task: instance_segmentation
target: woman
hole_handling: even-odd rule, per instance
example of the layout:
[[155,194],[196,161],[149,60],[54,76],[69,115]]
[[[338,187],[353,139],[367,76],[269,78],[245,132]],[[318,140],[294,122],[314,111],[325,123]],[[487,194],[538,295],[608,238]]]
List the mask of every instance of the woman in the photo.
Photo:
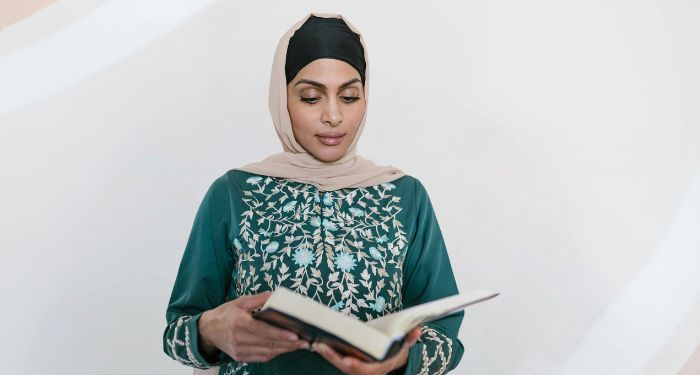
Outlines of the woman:
[[422,183],[393,166],[382,167],[356,155],[356,145],[365,122],[369,80],[366,49],[360,33],[341,15],[311,13],[292,27],[280,40],[272,67],[269,104],[276,130],[285,151],[259,162],[227,172],[212,183],[197,212],[167,310],[163,342],[165,353],[183,364],[221,374],[442,374],[457,366],[464,349],[457,335],[464,315],[463,311],[414,329],[400,352],[382,362],[368,363],[349,357],[345,358],[328,347],[306,342],[293,333],[253,319],[250,312],[265,303],[270,291],[282,285],[314,299],[338,311],[366,321],[409,307],[458,293],[447,252],[430,200]]

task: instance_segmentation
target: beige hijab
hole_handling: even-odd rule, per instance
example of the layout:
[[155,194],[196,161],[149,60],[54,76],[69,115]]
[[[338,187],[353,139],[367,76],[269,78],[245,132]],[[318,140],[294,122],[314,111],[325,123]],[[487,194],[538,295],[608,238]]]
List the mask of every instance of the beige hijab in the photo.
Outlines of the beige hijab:
[[364,89],[365,98],[367,102],[369,89],[369,64],[366,47],[361,33],[345,18],[339,14],[310,13],[285,32],[278,44],[272,67],[269,91],[269,109],[279,138],[282,144],[284,152],[272,155],[259,162],[246,165],[238,169],[249,172],[269,176],[282,177],[316,186],[319,190],[328,191],[349,187],[366,187],[394,180],[404,175],[403,171],[392,166],[378,166],[371,161],[356,155],[356,145],[364,127],[367,112],[366,108],[354,140],[344,156],[335,162],[324,162],[317,159],[310,154],[298,143],[294,137],[287,105],[287,86],[285,72],[285,63],[288,44],[295,31],[301,27],[309,17],[314,16],[326,18],[341,18],[352,31],[360,35],[360,41],[363,47],[366,66]]

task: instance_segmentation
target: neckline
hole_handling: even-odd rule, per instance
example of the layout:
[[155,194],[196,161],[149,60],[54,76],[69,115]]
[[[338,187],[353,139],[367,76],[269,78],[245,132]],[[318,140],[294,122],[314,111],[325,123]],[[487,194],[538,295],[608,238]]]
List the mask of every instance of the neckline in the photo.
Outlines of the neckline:
[[[279,184],[282,184],[293,190],[301,192],[307,191],[314,192],[318,192],[321,196],[326,193],[330,193],[344,197],[348,194],[359,189],[366,189],[371,188],[378,189],[378,187],[384,184],[390,184],[396,186],[398,181],[409,176],[407,174],[390,181],[365,187],[359,187],[355,188],[351,187],[347,187],[335,190],[331,190],[325,191],[321,190],[312,184],[293,180],[289,178],[283,177],[270,176],[261,174],[253,173],[237,169],[231,169],[236,172],[243,173],[249,177],[260,177],[264,179],[269,178],[275,181]],[[343,194],[339,194],[340,191]]]

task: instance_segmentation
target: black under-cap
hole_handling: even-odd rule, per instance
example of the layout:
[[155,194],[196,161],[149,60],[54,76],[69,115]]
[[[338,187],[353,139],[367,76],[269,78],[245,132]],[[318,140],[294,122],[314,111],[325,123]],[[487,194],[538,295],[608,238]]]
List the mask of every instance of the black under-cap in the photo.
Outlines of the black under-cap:
[[307,20],[293,35],[289,41],[286,57],[285,66],[286,81],[288,85],[301,69],[309,63],[320,58],[333,58],[346,62],[352,66],[359,72],[363,85],[365,81],[365,73],[366,63],[364,57],[364,50],[358,34],[352,31],[346,23],[340,18],[325,18],[311,15]]

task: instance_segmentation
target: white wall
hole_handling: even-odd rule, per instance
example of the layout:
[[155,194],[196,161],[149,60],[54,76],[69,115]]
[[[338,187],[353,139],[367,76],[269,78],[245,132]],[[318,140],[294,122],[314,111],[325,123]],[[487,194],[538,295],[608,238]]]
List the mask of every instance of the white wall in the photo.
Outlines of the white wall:
[[[468,312],[460,336],[467,349],[456,374],[674,374],[687,362],[700,343],[700,82],[700,5],[692,1],[523,1],[409,2],[146,0],[60,0],[0,30],[0,279],[3,373],[91,374],[192,373],[161,353],[165,307],[196,209],[209,184],[224,172],[280,150],[267,109],[267,90],[272,54],[282,32],[310,11],[342,13],[363,32],[369,51],[372,80],[368,119],[358,152],[380,163],[396,165],[422,180],[427,187],[441,223],[461,289],[492,288],[503,295]],[[13,1],[0,4],[0,13],[11,11]]]

